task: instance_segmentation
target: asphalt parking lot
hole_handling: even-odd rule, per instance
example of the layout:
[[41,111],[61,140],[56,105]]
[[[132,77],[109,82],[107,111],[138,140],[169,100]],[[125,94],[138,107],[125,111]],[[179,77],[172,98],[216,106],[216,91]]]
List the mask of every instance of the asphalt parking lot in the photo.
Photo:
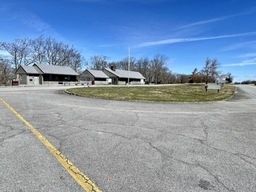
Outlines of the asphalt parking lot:
[[[29,129],[27,124],[31,125],[38,131],[59,151],[66,157],[102,191],[107,192],[160,192],[164,191],[173,192],[201,192],[210,191],[233,192],[256,192],[256,86],[238,86],[237,93],[231,100],[211,103],[167,103],[129,102],[84,98],[62,93],[65,87],[32,87],[0,88],[0,138],[0,152],[1,156],[0,165],[0,191],[6,192],[27,191],[70,191],[74,192],[84,191],[83,187],[77,182]],[[26,120],[26,125],[8,108],[4,102],[11,106],[16,112]]]

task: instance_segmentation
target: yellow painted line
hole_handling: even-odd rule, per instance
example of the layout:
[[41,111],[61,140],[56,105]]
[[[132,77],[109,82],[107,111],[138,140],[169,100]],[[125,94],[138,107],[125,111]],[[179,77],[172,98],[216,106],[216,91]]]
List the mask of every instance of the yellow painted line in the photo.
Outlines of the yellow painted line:
[[73,163],[52,145],[43,135],[39,132],[27,121],[17,112],[16,112],[14,108],[13,108],[5,101],[1,98],[0,99],[5,106],[16,115],[16,117],[26,125],[29,129],[43,144],[51,153],[60,163],[69,173],[75,180],[75,181],[81,185],[86,192],[101,192],[101,191],[86,175],[79,171],[79,169],[73,165]]

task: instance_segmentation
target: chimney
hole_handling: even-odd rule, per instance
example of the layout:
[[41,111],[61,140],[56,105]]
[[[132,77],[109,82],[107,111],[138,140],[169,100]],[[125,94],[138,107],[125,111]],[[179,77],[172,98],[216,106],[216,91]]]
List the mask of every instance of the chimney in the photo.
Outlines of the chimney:
[[115,65],[111,65],[110,68],[113,72],[114,71],[116,70],[116,66]]

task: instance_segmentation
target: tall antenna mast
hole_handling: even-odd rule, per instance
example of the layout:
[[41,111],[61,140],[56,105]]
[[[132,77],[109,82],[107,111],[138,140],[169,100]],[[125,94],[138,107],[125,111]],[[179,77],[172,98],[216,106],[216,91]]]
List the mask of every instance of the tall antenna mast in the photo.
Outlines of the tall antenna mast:
[[130,79],[130,47],[128,47],[128,87],[129,85],[130,81],[129,83]]

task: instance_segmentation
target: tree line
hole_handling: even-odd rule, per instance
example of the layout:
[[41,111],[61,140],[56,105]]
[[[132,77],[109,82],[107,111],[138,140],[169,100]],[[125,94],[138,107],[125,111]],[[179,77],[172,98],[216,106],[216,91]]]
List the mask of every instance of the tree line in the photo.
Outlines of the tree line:
[[70,66],[77,71],[82,68],[83,61],[83,57],[81,55],[78,50],[77,50],[72,46],[62,43],[64,42],[59,42],[52,38],[45,38],[42,36],[34,39],[17,39],[12,42],[0,42],[0,50],[6,51],[10,56],[4,57],[8,62],[8,64],[17,69],[19,65],[24,65],[41,64],[45,64],[63,66]]
[[[151,59],[147,58],[143,58],[137,59],[133,57],[129,58],[124,58],[123,60],[115,62],[108,62],[107,56],[92,56],[90,63],[90,69],[100,70],[106,67],[114,66],[118,69],[137,71],[141,73],[146,79],[146,83],[164,84],[179,83],[211,83],[215,82],[217,77],[223,76],[219,70],[220,64],[218,60],[214,59],[206,58],[204,67],[200,71],[196,68],[189,74],[184,74],[174,73],[167,67],[168,61],[168,57],[158,54]],[[233,79],[231,73],[229,73],[224,75],[227,82],[231,83]],[[130,69],[127,68],[130,67]]]
[[[156,55],[150,59],[146,57],[137,59],[133,57],[129,58],[127,57],[119,61],[109,61],[109,58],[103,55],[97,55],[90,58],[88,63],[79,51],[72,46],[49,37],[47,38],[41,36],[34,39],[23,38],[25,39],[17,39],[12,42],[0,42],[0,50],[7,52],[9,55],[0,55],[0,84],[8,84],[8,81],[14,78],[14,71],[21,65],[45,64],[63,66],[69,66],[79,73],[86,67],[91,69],[100,70],[106,67],[114,66],[118,69],[137,71],[141,73],[146,79],[146,83],[166,84],[177,83],[191,83],[214,82],[220,73],[218,70],[220,66],[219,60],[206,58],[204,67],[200,70],[196,68],[189,74],[183,74],[173,73],[168,66],[168,57],[160,54]],[[229,79],[232,83],[232,77],[230,73]]]

